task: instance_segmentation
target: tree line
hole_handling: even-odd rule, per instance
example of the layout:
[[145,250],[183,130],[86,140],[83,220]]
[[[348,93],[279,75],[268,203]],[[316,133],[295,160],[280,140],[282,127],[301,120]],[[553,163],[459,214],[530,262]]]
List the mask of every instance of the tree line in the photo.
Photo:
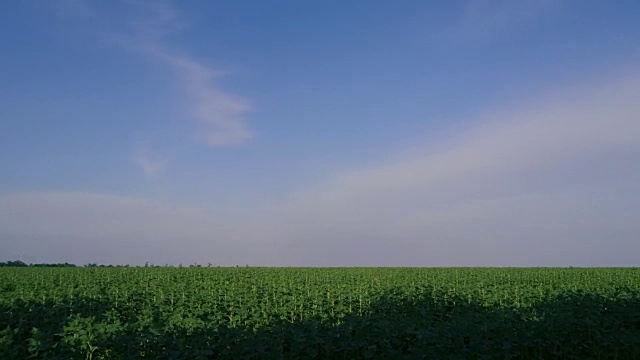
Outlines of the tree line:
[[13,261],[0,262],[0,267],[76,267],[77,265],[65,262],[66,263],[36,263],[28,264],[24,262],[19,260]]

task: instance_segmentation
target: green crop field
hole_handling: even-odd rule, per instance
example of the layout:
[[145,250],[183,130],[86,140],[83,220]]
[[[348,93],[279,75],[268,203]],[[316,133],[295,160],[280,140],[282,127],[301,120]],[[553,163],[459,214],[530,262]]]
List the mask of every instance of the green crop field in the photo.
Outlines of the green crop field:
[[294,268],[37,268],[0,268],[0,359],[355,359],[372,358],[397,359],[640,359],[640,269],[538,268]]

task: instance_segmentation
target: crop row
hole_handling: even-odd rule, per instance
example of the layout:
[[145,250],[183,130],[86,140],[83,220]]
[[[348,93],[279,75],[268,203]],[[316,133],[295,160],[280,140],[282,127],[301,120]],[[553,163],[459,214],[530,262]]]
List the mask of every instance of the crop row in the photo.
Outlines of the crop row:
[[640,359],[640,269],[461,268],[74,268],[2,268],[0,272],[0,359],[242,359],[318,358],[325,359],[389,358],[471,359]]

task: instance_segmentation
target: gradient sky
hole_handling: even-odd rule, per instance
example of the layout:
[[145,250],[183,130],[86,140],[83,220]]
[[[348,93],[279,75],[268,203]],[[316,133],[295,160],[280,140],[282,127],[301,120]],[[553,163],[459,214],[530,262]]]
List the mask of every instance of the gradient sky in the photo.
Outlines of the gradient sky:
[[206,0],[174,1],[25,0],[3,5],[0,22],[0,261],[97,263],[108,264],[186,264],[302,266],[640,266],[640,1],[541,0],[393,1]]

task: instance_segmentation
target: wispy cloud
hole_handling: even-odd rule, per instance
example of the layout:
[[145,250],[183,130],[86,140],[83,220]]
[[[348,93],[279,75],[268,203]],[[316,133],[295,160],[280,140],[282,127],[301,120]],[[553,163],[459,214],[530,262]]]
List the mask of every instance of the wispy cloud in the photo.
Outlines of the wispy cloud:
[[[379,165],[337,174],[332,181],[290,195],[284,200],[251,209],[242,215],[230,215],[222,209],[209,210],[181,209],[145,200],[90,194],[0,194],[0,229],[13,242],[0,244],[0,254],[19,251],[42,255],[54,248],[60,254],[73,253],[87,261],[127,262],[213,262],[223,265],[302,265],[511,266],[622,266],[637,265],[640,204],[637,186],[640,181],[640,78],[635,74],[557,92],[519,107],[480,116],[464,132],[438,146],[436,152],[429,146],[421,153]],[[125,256],[117,249],[125,244],[130,250]]]
[[[195,138],[208,146],[219,147],[227,147],[239,145],[255,136],[247,125],[246,116],[251,112],[251,105],[247,99],[227,92],[218,84],[222,77],[229,75],[228,71],[218,70],[184,51],[178,50],[166,40],[170,35],[187,30],[191,22],[190,17],[182,13],[169,1],[150,1],[122,0],[111,4],[127,15],[123,19],[120,15],[117,20],[110,18],[110,14],[99,11],[98,4],[87,0],[56,0],[52,4],[58,16],[80,19],[94,18],[111,20],[98,23],[120,24],[101,29],[102,39],[119,47],[128,49],[168,67],[183,95],[181,99],[175,99],[175,107],[184,110],[184,119],[193,121]],[[168,158],[160,158],[150,153],[148,145],[137,144],[131,156],[133,163],[139,167],[147,177],[159,176],[167,171],[169,163]],[[152,132],[156,129],[148,129]]]
[[143,145],[139,144],[135,150],[132,156],[132,160],[134,164],[138,166],[144,173],[148,177],[152,177],[163,174],[167,169],[169,161],[165,158],[160,158],[152,157],[149,153],[149,148],[147,145]]
[[190,97],[191,109],[190,113],[204,125],[206,134],[206,141],[213,146],[229,146],[241,143],[251,138],[252,134],[247,127],[244,117],[250,110],[250,106],[247,100],[227,93],[214,85],[216,78],[220,73],[187,56],[181,56],[147,46],[148,52],[163,60],[173,68],[180,78]]
[[199,121],[204,128],[205,139],[208,144],[214,146],[230,146],[239,144],[253,137],[246,124],[245,117],[251,108],[247,100],[239,96],[233,95],[222,89],[216,82],[226,73],[218,70],[187,54],[172,49],[163,39],[169,34],[185,29],[189,22],[183,18],[169,2],[158,2],[148,3],[135,3],[144,12],[144,16],[131,21],[131,32],[125,35],[124,43],[170,66],[185,92],[187,98],[188,116]]
[[[129,14],[123,19],[119,18],[115,21],[108,21],[121,26],[102,31],[103,39],[118,46],[135,51],[152,60],[161,62],[171,69],[177,85],[182,90],[184,97],[176,100],[176,107],[184,109],[184,117],[198,123],[197,132],[203,135],[203,142],[211,146],[222,147],[238,145],[255,136],[247,125],[246,117],[252,109],[249,101],[241,96],[232,94],[221,87],[219,83],[223,77],[229,75],[229,71],[222,71],[191,55],[183,49],[179,50],[167,40],[170,35],[188,30],[191,20],[189,16],[182,13],[169,1],[119,1],[123,13]],[[67,16],[108,16],[99,12],[87,0],[58,0],[57,5],[58,12]]]
[[512,265],[554,265],[580,263],[584,265],[611,264],[613,258],[630,265],[630,244],[640,231],[640,224],[632,220],[640,214],[640,197],[631,190],[640,179],[640,108],[636,105],[640,99],[640,78],[634,76],[593,85],[577,91],[558,92],[515,110],[494,113],[480,118],[477,123],[436,153],[426,150],[422,155],[337,176],[332,183],[292,195],[289,200],[268,211],[270,217],[283,219],[275,228],[281,231],[280,239],[286,243],[282,250],[287,256],[308,259],[332,256],[332,261],[347,263],[350,259],[361,264]]
[[552,13],[559,8],[560,0],[521,0],[517,1],[501,0],[468,0],[463,10],[459,22],[454,26],[452,34],[454,39],[477,40],[487,40],[503,34],[509,31],[528,24],[546,16]]
[[137,1],[136,0],[126,2],[130,10],[136,10],[135,13],[139,15],[129,20],[130,30],[128,35],[134,37],[141,42],[152,41],[161,41],[166,36],[184,30],[189,27],[190,21],[172,5],[171,1],[158,0],[160,1]]

